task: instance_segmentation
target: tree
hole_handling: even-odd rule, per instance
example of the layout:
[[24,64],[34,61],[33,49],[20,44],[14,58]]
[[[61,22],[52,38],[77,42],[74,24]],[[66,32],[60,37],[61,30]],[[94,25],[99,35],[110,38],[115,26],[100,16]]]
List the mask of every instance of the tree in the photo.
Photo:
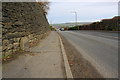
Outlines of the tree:
[[45,1],[46,2],[40,1],[42,2],[38,2],[38,3],[41,7],[43,10],[45,14],[47,14],[49,9],[49,3],[51,2]]

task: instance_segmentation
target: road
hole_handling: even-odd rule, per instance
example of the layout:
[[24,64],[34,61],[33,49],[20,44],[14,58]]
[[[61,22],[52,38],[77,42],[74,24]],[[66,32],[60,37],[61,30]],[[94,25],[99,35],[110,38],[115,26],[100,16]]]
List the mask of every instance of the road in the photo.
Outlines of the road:
[[89,61],[98,71],[104,78],[118,78],[118,33],[111,32],[107,32],[93,31],[59,31],[59,33],[69,41],[69,43],[73,45],[85,59]]

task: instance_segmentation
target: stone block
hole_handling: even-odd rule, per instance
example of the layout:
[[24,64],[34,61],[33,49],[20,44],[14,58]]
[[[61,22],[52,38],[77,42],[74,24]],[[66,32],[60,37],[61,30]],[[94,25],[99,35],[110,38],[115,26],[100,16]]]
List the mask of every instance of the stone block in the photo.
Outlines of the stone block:
[[9,40],[3,40],[2,42],[3,46],[7,46],[9,44]]
[[23,25],[23,22],[19,21],[17,21],[13,24],[19,26]]
[[9,44],[7,47],[7,49],[12,49],[13,45],[14,44]]
[[6,50],[8,47],[9,46],[2,46],[2,51]]
[[24,44],[28,43],[29,40],[28,37],[22,37],[20,40],[20,48],[21,50],[25,50],[25,48],[28,47]]
[[4,56],[7,56],[12,54],[12,50],[7,50],[9,51],[3,52]]
[[14,43],[13,45],[14,49],[15,49],[19,48],[20,44],[18,43]]

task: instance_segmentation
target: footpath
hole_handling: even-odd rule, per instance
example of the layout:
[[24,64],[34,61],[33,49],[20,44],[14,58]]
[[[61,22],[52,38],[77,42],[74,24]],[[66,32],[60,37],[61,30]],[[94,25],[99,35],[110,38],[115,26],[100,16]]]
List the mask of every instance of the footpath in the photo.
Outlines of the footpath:
[[[68,68],[65,67],[66,63],[67,60],[64,60],[64,56],[65,57],[63,53],[61,52],[65,51],[63,49],[63,45],[61,48],[61,43],[60,38],[57,33],[57,32],[52,31],[54,32],[52,32],[48,35],[50,36],[48,36],[43,40],[39,42],[41,43],[38,43],[38,45],[29,49],[30,55],[29,53],[27,54],[21,55],[16,59],[8,63],[3,65],[3,78],[67,78],[67,74],[69,77],[70,68],[69,70],[69,66],[67,63]],[[71,73],[70,74],[71,76]]]

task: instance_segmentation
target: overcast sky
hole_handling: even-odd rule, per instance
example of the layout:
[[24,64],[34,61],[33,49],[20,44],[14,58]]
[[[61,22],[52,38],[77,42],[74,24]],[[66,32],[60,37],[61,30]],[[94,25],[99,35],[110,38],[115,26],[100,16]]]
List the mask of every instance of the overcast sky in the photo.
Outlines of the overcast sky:
[[76,11],[78,16],[78,22],[89,22],[98,21],[105,18],[111,18],[118,15],[118,0],[95,0],[97,1],[93,0],[89,0],[89,2],[86,0],[68,0],[70,1],[66,0],[67,1],[60,0],[54,1],[56,0],[52,0],[50,4],[50,9],[48,13],[47,17],[49,20],[49,22],[54,24],[57,23],[75,22],[75,14],[71,12],[73,11]]

